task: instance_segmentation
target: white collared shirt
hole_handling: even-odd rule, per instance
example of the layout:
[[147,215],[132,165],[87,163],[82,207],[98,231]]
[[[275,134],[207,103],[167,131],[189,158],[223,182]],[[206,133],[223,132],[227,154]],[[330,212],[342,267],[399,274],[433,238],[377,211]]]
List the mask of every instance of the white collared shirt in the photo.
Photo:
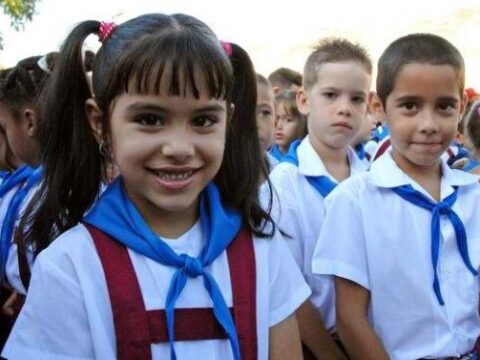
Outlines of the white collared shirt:
[[[308,135],[301,143],[297,150],[299,166],[284,162],[277,165],[271,174],[270,179],[278,196],[280,206],[280,210],[274,208],[274,218],[277,222],[280,229],[290,236],[286,241],[295,259],[312,291],[311,301],[320,312],[325,325],[329,331],[334,331],[335,327],[334,292],[333,282],[329,277],[321,278],[312,274],[311,267],[311,261],[316,242],[322,226],[324,213],[324,199],[307,180],[305,176],[327,176],[336,182],[326,169],[322,161],[311,144]],[[363,161],[358,158],[353,149],[348,148],[348,156],[352,175],[365,170],[367,166]]]
[[[370,291],[369,317],[372,327],[381,340],[390,358],[396,360],[458,356],[472,349],[480,332],[480,321],[478,313],[479,279],[471,274],[465,265],[458,250],[454,228],[446,216],[440,216],[440,252],[437,270],[445,306],[440,306],[433,289],[434,275],[431,256],[431,212],[404,200],[389,188],[409,184],[433,200],[429,194],[417,183],[399,169],[389,151],[370,166],[370,172],[347,180],[332,192],[326,202],[326,215],[312,261],[313,272],[324,276],[329,274],[349,279]],[[452,208],[461,219],[465,226],[471,262],[476,270],[480,270],[480,190],[479,177],[451,169],[442,161],[441,200],[445,199],[454,191],[453,186],[458,186],[457,200]]]

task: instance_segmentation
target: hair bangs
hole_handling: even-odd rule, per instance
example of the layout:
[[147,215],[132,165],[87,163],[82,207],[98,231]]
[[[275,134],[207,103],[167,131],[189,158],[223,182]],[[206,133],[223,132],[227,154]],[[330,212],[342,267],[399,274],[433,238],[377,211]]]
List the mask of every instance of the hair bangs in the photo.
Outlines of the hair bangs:
[[217,42],[210,39],[195,38],[191,33],[179,31],[172,31],[166,34],[147,37],[136,46],[121,57],[111,78],[115,79],[110,85],[110,89],[118,89],[113,95],[116,96],[123,92],[131,94],[148,94],[186,97],[193,96],[198,99],[202,94],[206,94],[209,98],[223,98],[230,101],[233,84],[233,72],[228,58]]

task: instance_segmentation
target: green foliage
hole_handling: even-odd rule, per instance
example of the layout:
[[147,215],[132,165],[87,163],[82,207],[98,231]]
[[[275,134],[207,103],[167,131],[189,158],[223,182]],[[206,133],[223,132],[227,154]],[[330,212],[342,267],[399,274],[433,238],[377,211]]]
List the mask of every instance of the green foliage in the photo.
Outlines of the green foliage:
[[[17,31],[22,29],[27,21],[31,21],[35,12],[35,7],[39,0],[0,0],[0,7],[3,8],[3,12],[11,19],[11,26]],[[0,32],[0,51],[3,47],[2,35]]]

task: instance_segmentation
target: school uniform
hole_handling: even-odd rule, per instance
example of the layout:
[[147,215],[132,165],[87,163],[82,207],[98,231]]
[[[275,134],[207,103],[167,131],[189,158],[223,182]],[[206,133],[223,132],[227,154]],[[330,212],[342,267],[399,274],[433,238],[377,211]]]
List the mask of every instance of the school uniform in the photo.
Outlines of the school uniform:
[[[98,243],[93,240],[91,231],[81,223],[63,234],[38,256],[35,262],[27,300],[1,356],[11,359],[38,358],[61,359],[117,359],[117,343],[111,297],[107,283],[104,259],[100,259]],[[268,330],[289,316],[309,296],[310,292],[295,264],[278,231],[271,240],[253,237],[255,292],[256,342],[258,359],[268,359]],[[172,278],[178,269],[163,265],[129,248],[128,257],[133,267],[146,310],[165,309],[167,294]],[[178,359],[232,359],[232,349],[228,340],[224,339],[209,340],[180,340],[174,342],[176,354]],[[175,309],[211,308],[212,300],[205,287],[205,279],[200,276],[187,278],[185,287],[176,300]],[[206,241],[202,226],[198,221],[191,229],[177,239],[163,239],[173,252],[195,258],[200,256]],[[228,307],[232,307],[232,286],[227,248],[204,270],[214,278]],[[170,359],[169,342],[151,343],[151,359]]]
[[[291,238],[286,238],[286,242],[312,291],[311,301],[319,311],[326,327],[332,333],[335,329],[335,306],[333,282],[327,277],[325,278],[313,275],[311,269],[311,261],[316,242],[323,223],[324,209],[324,195],[320,194],[311,183],[309,179],[325,176],[335,186],[336,182],[328,172],[323,163],[311,144],[309,135],[296,147],[296,154],[298,158],[298,166],[286,161],[279,164],[269,176],[277,195],[280,209],[273,213],[280,228]],[[348,148],[348,158],[352,175],[366,170],[367,165],[357,157],[353,149]],[[295,149],[294,145],[290,147],[289,153]]]
[[[480,321],[478,313],[479,279],[474,273],[480,268],[480,188],[477,176],[451,169],[442,161],[441,197],[443,205],[437,208],[439,215],[438,225],[431,220],[437,219],[431,211],[417,204],[428,202],[438,205],[425,190],[398,167],[389,152],[371,165],[370,171],[347,180],[337,187],[326,201],[326,215],[312,261],[313,273],[325,276],[334,275],[355,282],[370,292],[369,321],[392,360],[435,359],[462,355],[472,350],[480,333]],[[461,236],[457,236],[455,228],[450,220],[451,210],[459,217],[465,228],[467,249],[459,250]],[[413,202],[405,196],[407,191],[426,202]]]
[[271,173],[275,167],[279,164],[279,160],[273,156],[267,151],[266,153],[265,151],[265,157],[267,165],[267,169],[269,173]]

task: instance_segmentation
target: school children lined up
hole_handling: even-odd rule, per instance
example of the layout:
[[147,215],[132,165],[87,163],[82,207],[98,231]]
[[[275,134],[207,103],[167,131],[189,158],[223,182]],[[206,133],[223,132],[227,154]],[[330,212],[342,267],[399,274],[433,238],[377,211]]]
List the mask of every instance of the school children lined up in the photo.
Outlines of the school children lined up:
[[[372,61],[365,48],[346,39],[321,39],[306,60],[303,75],[283,67],[266,77],[257,73],[247,52],[237,44],[221,41],[204,22],[189,15],[146,14],[120,24],[88,20],[75,26],[57,53],[23,59],[13,68],[0,70],[0,214],[1,358],[10,359],[354,359],[367,360],[480,359],[479,271],[480,263],[480,102],[465,92],[465,64],[459,51],[448,40],[433,34],[407,34],[389,45],[378,61],[375,92],[371,92]],[[85,39],[95,33],[102,44],[96,54],[85,52]]]

